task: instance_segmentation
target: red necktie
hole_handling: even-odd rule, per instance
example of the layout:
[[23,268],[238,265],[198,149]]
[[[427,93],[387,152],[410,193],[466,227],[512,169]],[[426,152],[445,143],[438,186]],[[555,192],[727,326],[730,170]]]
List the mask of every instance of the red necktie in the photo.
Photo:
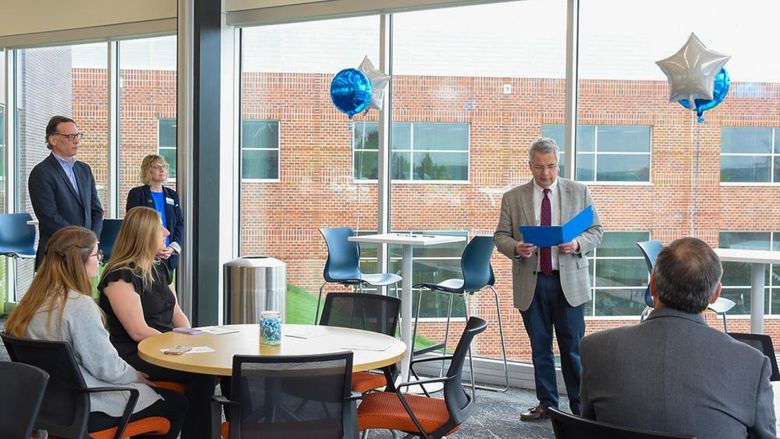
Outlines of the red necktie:
[[[552,215],[551,212],[551,205],[549,197],[550,189],[544,189],[544,194],[541,206],[541,226],[551,226]],[[542,247],[540,250],[540,270],[546,275],[551,274],[553,270],[552,261],[552,254],[551,247]]]

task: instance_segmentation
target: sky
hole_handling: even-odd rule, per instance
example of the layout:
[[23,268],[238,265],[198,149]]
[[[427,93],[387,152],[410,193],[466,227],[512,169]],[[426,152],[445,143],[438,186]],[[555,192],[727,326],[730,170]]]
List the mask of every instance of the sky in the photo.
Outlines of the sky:
[[[655,61],[675,54],[693,31],[709,49],[733,57],[726,66],[733,82],[780,82],[780,57],[775,56],[778,38],[773,28],[780,14],[780,0],[685,0],[580,0],[580,79],[599,79],[665,80]],[[527,0],[523,1],[394,14],[394,74],[413,75],[563,78],[565,62],[566,0]],[[370,16],[354,18],[248,28],[244,30],[243,71],[319,73],[334,73],[346,67],[357,67],[367,54],[378,66],[379,17]],[[149,40],[134,40],[121,43],[120,54],[123,68],[156,69],[175,69],[175,36]],[[105,44],[74,46],[74,67],[105,67]]]

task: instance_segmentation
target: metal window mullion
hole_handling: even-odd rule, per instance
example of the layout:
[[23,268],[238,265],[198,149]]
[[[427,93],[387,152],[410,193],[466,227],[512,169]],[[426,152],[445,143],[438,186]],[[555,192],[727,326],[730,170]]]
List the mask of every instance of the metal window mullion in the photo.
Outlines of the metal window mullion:
[[579,0],[567,0],[566,62],[565,81],[566,86],[565,97],[564,144],[565,169],[564,176],[573,180],[576,179],[576,146],[578,83],[578,48]]
[[[16,71],[17,50],[5,50],[5,83],[0,86],[5,87],[6,104],[5,111],[5,166],[5,194],[6,200],[5,211],[11,213],[16,211],[16,156],[15,152],[18,147],[15,128],[17,118]],[[16,302],[16,258],[6,258],[6,302]]]
[[108,90],[108,122],[107,126],[108,148],[108,153],[107,174],[106,178],[107,184],[106,193],[111,201],[108,205],[108,218],[118,218],[118,203],[119,149],[120,110],[119,69],[119,42],[110,40],[107,44]]
[[[392,39],[393,31],[393,14],[381,14],[379,18],[379,69],[392,77],[388,83],[383,106],[379,111],[377,128],[378,132],[377,152],[378,156],[377,165],[377,232],[381,234],[390,232],[391,227],[391,196],[392,176],[390,172],[390,153],[392,138],[391,120],[392,112],[393,80],[393,66],[392,55],[393,43]],[[378,244],[377,254],[378,264],[381,272],[389,272],[390,264],[390,252],[389,247],[386,243]],[[386,295],[388,291],[386,287],[382,287],[382,293]]]

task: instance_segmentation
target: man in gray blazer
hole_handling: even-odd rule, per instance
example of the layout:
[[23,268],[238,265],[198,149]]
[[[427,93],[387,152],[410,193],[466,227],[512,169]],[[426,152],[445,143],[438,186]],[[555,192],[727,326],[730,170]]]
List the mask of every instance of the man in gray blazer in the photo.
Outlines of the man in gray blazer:
[[558,407],[559,398],[557,387],[552,346],[554,326],[561,354],[561,366],[572,412],[580,414],[580,360],[579,345],[584,333],[584,304],[590,300],[590,286],[589,265],[586,254],[601,244],[602,226],[594,206],[594,223],[573,240],[554,247],[540,248],[524,241],[519,229],[520,225],[562,225],[586,207],[594,205],[586,185],[558,177],[559,148],[553,139],[541,138],[532,143],[529,152],[529,165],[533,178],[530,182],[513,189],[503,195],[499,222],[494,235],[497,249],[512,260],[514,306],[520,311],[531,345],[536,391],[539,404],[521,415],[521,420],[530,421],[548,417],[547,407]]
[[707,326],[701,313],[720,296],[722,270],[719,258],[707,244],[695,238],[683,238],[673,242],[658,255],[650,283],[655,309],[645,321],[637,325],[596,333],[584,338],[581,345],[583,367],[582,390],[583,417],[625,426],[688,435],[709,439],[775,438],[775,419],[772,388],[769,379],[771,368],[768,358],[759,351]]
[[93,231],[99,238],[102,229],[103,219],[103,209],[97,193],[95,180],[90,167],[86,164],[75,159],[82,134],[73,120],[63,116],[53,116],[46,126],[46,137],[47,147],[52,151],[50,155],[32,169],[28,179],[28,187],[31,203],[39,224],[39,240],[35,265],[36,270],[42,260],[48,240],[56,231],[70,225],[82,226]]

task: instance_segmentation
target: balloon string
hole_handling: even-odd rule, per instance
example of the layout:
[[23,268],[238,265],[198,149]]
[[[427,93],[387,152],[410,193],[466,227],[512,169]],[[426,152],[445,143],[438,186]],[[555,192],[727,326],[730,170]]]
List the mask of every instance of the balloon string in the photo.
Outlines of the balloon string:
[[[689,236],[696,237],[696,226],[698,210],[698,181],[700,166],[700,154],[701,132],[701,121],[695,125],[697,125],[695,141],[695,158],[692,164],[693,188],[693,204],[691,210],[691,232]],[[691,111],[691,117],[690,136],[692,145],[694,140],[694,120],[698,120],[698,118],[695,114],[695,111]]]

